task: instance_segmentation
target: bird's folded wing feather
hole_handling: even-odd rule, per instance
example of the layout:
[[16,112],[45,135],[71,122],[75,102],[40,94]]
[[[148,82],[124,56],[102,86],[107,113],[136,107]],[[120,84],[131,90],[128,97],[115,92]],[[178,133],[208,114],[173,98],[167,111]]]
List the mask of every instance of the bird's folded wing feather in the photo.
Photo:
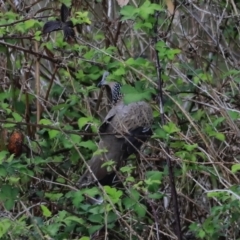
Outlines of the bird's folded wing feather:
[[132,104],[124,105],[122,102],[111,109],[107,115],[101,127],[100,128],[100,132],[107,132],[111,131],[118,134],[122,135],[130,132],[135,129],[139,127],[147,128],[151,126],[153,120],[153,116],[151,107],[147,103],[142,101],[143,102],[130,103]]

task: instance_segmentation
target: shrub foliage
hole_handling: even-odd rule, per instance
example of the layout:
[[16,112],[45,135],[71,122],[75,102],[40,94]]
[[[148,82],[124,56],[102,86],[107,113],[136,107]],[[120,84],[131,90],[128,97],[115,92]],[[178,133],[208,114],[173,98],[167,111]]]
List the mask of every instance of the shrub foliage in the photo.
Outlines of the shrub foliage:
[[[240,205],[239,172],[240,168],[239,95],[240,70],[239,63],[239,19],[240,5],[235,1],[170,1],[128,1],[114,0],[20,1],[1,1],[0,24],[0,203],[0,239],[160,239],[240,239],[239,217]],[[152,106],[154,113],[153,136],[144,145],[138,155],[132,155],[118,172],[123,186],[94,186],[78,189],[75,184],[86,168],[86,163],[97,150],[98,130],[107,108],[105,97],[101,98],[97,86],[105,70],[110,71],[109,80],[120,82],[123,86],[124,101],[127,103],[144,99]],[[176,212],[169,161],[173,169],[181,229],[181,233],[177,233]],[[164,115],[165,121],[161,121],[159,98],[161,80],[162,82]],[[93,205],[87,200],[99,194],[103,199],[103,203]]]

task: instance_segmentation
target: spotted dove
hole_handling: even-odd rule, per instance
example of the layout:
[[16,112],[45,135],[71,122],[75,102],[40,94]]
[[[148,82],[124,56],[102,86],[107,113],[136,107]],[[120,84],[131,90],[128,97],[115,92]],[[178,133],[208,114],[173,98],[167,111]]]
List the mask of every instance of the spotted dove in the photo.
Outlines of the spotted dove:
[[152,134],[151,127],[153,119],[152,109],[149,104],[144,101],[136,102],[128,104],[124,104],[120,90],[122,86],[118,83],[114,82],[107,83],[106,78],[109,73],[105,72],[101,81],[98,86],[105,86],[108,96],[112,103],[112,108],[108,113],[99,129],[99,133],[106,133],[106,135],[101,135],[99,145],[98,144],[99,149],[106,149],[106,152],[93,156],[88,164],[92,172],[87,169],[77,183],[78,187],[86,186],[95,182],[93,177],[93,173],[97,180],[103,185],[109,184],[115,174],[107,171],[107,167],[102,167],[104,162],[112,160],[116,163],[116,169],[118,169],[122,164],[131,154],[136,153],[141,146],[143,142],[147,140],[148,136]]

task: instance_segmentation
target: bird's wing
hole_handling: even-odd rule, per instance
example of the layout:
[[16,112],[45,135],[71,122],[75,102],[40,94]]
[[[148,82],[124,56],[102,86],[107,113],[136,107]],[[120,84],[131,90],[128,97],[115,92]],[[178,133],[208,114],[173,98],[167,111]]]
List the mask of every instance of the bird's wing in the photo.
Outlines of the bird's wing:
[[64,34],[64,40],[67,41],[72,39],[73,41],[75,37],[75,33],[73,29],[74,28],[72,28],[68,26],[64,26],[63,30]]
[[150,128],[153,121],[153,115],[151,107],[146,102],[140,101],[142,102],[138,102],[127,104],[129,105],[124,105],[122,102],[111,109],[107,115],[103,123],[100,128],[100,132],[114,132],[118,134],[123,135],[127,133],[130,133],[136,129],[140,127],[142,127],[144,132],[145,131],[146,131]]
[[70,14],[70,11],[68,7],[64,4],[62,4],[61,9],[61,20],[62,22],[66,22]]
[[49,21],[44,24],[42,32],[44,34],[49,33],[55,31],[57,31],[61,29],[61,25],[62,25],[60,21],[54,20],[53,21]]

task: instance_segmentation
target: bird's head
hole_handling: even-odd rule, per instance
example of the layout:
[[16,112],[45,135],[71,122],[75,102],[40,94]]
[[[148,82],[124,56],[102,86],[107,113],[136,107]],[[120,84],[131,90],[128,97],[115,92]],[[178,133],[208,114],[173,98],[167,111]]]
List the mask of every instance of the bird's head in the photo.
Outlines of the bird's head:
[[104,71],[101,81],[97,84],[97,88],[98,86],[99,88],[106,85],[107,84],[109,83],[106,81],[106,79],[109,75],[110,73],[108,71]]

